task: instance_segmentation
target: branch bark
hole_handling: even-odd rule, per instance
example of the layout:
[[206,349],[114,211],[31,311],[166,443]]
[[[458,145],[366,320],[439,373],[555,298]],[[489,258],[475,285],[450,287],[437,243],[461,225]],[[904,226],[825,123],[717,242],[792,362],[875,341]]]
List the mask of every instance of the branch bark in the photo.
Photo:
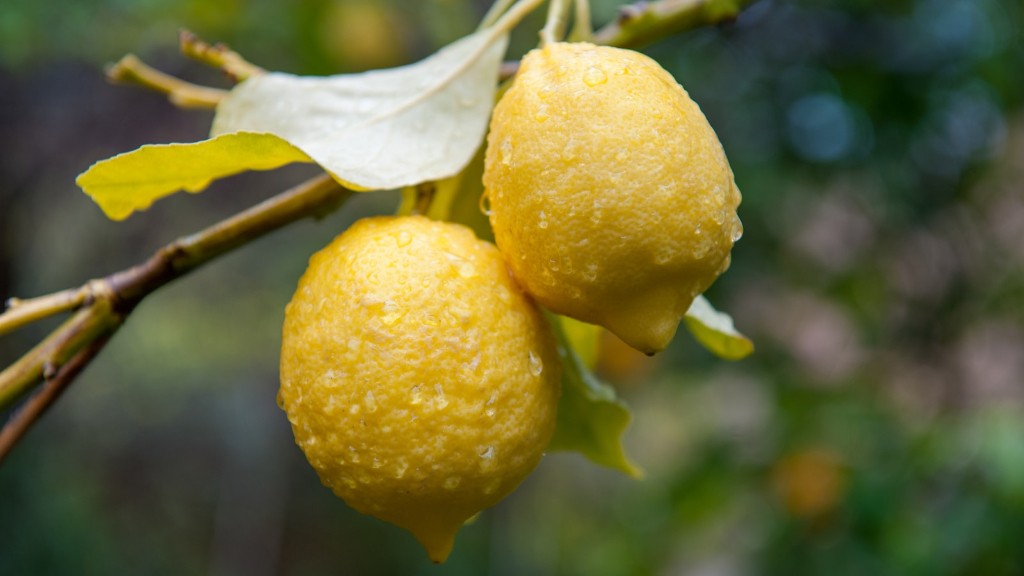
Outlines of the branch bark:
[[754,0],[662,0],[651,2],[639,2],[621,7],[618,18],[595,33],[594,43],[635,49],[682,31],[708,25],[714,25],[734,19],[745,6],[751,4]]
[[179,43],[181,52],[187,56],[213,67],[221,69],[232,81],[239,82],[253,76],[265,73],[264,69],[249,62],[236,52],[229,49],[226,45],[219,43],[212,45],[201,40],[193,33],[187,30],[181,30],[179,34]]
[[[621,7],[617,18],[595,32],[590,39],[594,44],[633,49],[637,49],[656,41],[685,30],[710,25],[715,25],[733,20],[745,6],[751,4],[756,0],[659,0],[650,2],[641,1]],[[513,77],[518,71],[519,61],[503,62],[499,75],[503,81]]]
[[165,94],[170,102],[180,108],[214,109],[225,95],[227,91],[190,83],[152,68],[130,53],[106,69],[106,74],[109,81],[121,84],[133,84]]
[[341,186],[325,174],[309,180],[262,203],[193,235],[181,238],[160,249],[147,262],[88,283],[82,287],[19,303],[0,317],[0,325],[12,328],[32,320],[77,308],[77,313],[16,362],[0,373],[0,411],[7,409],[41,380],[45,380],[44,389],[8,421],[0,432],[0,462],[33,423],[100,350],[94,343],[108,340],[142,299],[159,288],[225,253],[296,221],[309,217],[321,217],[338,208],[353,192]]
[[41,389],[33,396],[14,414],[0,432],[0,463],[30,428],[60,396],[92,359],[103,349],[112,334],[106,334],[91,342],[87,346],[80,350],[50,378],[46,380]]

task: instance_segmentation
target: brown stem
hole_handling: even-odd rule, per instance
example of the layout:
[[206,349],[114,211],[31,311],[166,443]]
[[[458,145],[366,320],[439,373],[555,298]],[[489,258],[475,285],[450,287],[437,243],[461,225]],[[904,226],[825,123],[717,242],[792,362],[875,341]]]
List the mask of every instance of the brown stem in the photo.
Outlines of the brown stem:
[[77,376],[102,349],[109,340],[112,334],[106,334],[91,342],[80,350],[47,380],[36,394],[27,400],[21,408],[13,414],[6,424],[0,430],[0,461],[1,463],[27,431],[60,396]]
[[[165,94],[171,103],[182,108],[214,109],[228,92],[224,90],[193,84],[152,68],[130,53],[116,63],[109,66],[106,73],[110,82],[138,85]],[[222,44],[211,45],[201,40],[194,34],[183,29],[179,36],[180,46],[183,53],[206,64],[220,69],[233,81],[238,82],[254,75],[265,73],[263,69],[248,62],[238,54],[232,51]]]
[[325,174],[316,177],[195,234],[181,238],[157,251],[149,260],[130,269],[110,275],[105,280],[124,308],[131,308],[152,291],[214,259],[269,232],[309,216],[320,217],[334,210],[353,193]]
[[0,409],[7,407],[23,395],[39,380],[48,377],[74,354],[100,335],[113,330],[120,324],[121,317],[113,312],[109,302],[104,299],[97,299],[93,306],[81,309],[46,338],[18,360],[0,373]]
[[220,69],[235,82],[240,82],[250,77],[265,73],[264,69],[247,61],[239,54],[229,49],[226,45],[219,43],[212,45],[201,40],[193,33],[187,30],[181,30],[179,34],[179,42],[182,53],[207,65]]
[[639,2],[621,7],[617,19],[594,33],[594,43],[625,48],[638,48],[681,31],[731,20],[735,18],[744,6],[750,4],[753,0],[661,0],[649,2]]
[[[0,374],[0,411],[6,409],[41,380],[53,378],[72,357],[98,340],[109,338],[142,299],[159,288],[221,255],[295,221],[309,217],[320,217],[338,208],[352,193],[325,174],[314,178],[193,235],[181,238],[162,248],[144,263],[91,282],[79,290],[88,290],[92,300],[48,337]],[[28,413],[25,418],[35,419],[42,411]],[[0,316],[0,325],[4,319],[16,309]],[[48,311],[55,313],[61,309],[53,305]],[[91,354],[83,362],[91,360]]]
[[[660,0],[651,2],[639,2],[621,7],[618,18],[594,33],[591,41],[596,44],[624,48],[638,48],[681,31],[706,25],[712,25],[734,19],[743,7],[754,0]],[[502,63],[498,77],[503,81],[513,77],[518,71],[519,61],[507,61]]]

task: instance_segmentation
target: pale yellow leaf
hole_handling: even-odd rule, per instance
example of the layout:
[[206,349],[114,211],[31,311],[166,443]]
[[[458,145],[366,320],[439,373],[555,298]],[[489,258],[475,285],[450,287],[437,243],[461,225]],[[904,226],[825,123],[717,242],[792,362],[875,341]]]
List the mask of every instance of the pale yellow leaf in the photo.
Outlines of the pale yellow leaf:
[[203,190],[214,180],[249,170],[269,170],[294,162],[310,162],[308,155],[275,135],[238,132],[195,143],[150,145],[95,163],[75,181],[100,207],[108,217],[114,220],[123,220],[136,211],[145,210],[156,200],[182,190],[195,193]]
[[707,299],[699,295],[692,304],[685,317],[686,326],[700,344],[721,358],[729,360],[739,360],[749,355],[755,349],[752,341],[737,331],[731,317],[727,314],[715,310]]

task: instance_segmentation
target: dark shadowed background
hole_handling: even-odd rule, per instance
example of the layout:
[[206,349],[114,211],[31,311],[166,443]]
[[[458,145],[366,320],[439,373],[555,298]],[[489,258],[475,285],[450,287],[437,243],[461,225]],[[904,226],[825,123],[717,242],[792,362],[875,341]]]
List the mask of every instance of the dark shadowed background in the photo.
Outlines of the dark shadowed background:
[[[275,404],[279,334],[284,308],[309,255],[358,217],[395,210],[393,193],[367,194],[322,221],[292,225],[167,287],[143,303],[97,361],[0,467],[0,574],[432,574],[959,575],[1024,574],[1024,8],[1015,0],[763,1],[753,5],[733,24],[685,33],[646,48],[691,92],[721,136],[745,199],[739,211],[747,232],[735,249],[733,267],[708,294],[759,347],[754,356],[734,364],[716,360],[681,333],[668,351],[649,361],[608,340],[600,369],[630,403],[636,417],[626,442],[648,476],[638,482],[566,454],[551,454],[517,493],[461,532],[449,564],[434,568],[409,534],[350,510],[321,485],[292,440],[287,421]],[[224,86],[218,75],[176,54],[176,29],[186,26],[208,40],[224,41],[261,66],[305,74],[335,73],[411,62],[472,29],[487,6],[466,0],[68,0],[5,0],[0,6],[0,298],[34,296],[78,284],[139,262],[164,243],[215,222],[305,178],[308,168],[244,175],[216,184],[203,195],[172,197],[122,223],[110,222],[75,186],[74,177],[95,161],[149,142],[195,141],[205,137],[212,114],[177,110],[156,94],[105,84],[101,67],[128,52],[190,80]],[[6,366],[52,323],[0,338],[0,360]],[[519,54],[534,42],[539,17],[524,25],[512,50]],[[593,6],[598,25],[614,18],[617,2],[600,0]]]

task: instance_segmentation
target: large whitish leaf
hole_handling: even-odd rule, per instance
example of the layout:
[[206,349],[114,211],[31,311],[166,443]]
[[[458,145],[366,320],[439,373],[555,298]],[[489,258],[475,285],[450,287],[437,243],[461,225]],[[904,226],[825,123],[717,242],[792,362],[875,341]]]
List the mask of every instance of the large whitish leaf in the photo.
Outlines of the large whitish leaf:
[[461,39],[418,63],[399,68],[328,77],[301,77],[277,72],[250,78],[235,88],[219,105],[211,134],[216,135],[239,131],[272,133],[297,146],[341,182],[356,189],[391,189],[456,175],[469,161],[484,137],[493,102],[500,64],[507,44],[507,36],[488,29]]
[[550,316],[551,321],[559,342],[559,351],[562,362],[562,393],[559,404],[556,430],[548,449],[554,451],[577,451],[595,463],[615,469],[637,478],[642,477],[642,471],[629,460],[622,444],[622,437],[632,418],[630,411],[616,396],[613,388],[597,379],[588,369],[573,348],[573,344],[562,323],[565,318]]
[[753,352],[754,348],[752,341],[737,331],[731,318],[728,314],[717,311],[704,296],[698,296],[693,302],[685,317],[686,326],[700,344],[721,358],[729,360],[740,360]]
[[310,162],[308,156],[280,138],[269,134],[255,134],[243,132],[225,135],[195,143],[149,145],[96,163],[77,178],[76,182],[100,207],[108,217],[114,220],[123,220],[135,211],[144,210],[156,200],[180,190],[198,192],[206,188],[213,179],[221,178],[249,170],[269,170],[294,162]]

